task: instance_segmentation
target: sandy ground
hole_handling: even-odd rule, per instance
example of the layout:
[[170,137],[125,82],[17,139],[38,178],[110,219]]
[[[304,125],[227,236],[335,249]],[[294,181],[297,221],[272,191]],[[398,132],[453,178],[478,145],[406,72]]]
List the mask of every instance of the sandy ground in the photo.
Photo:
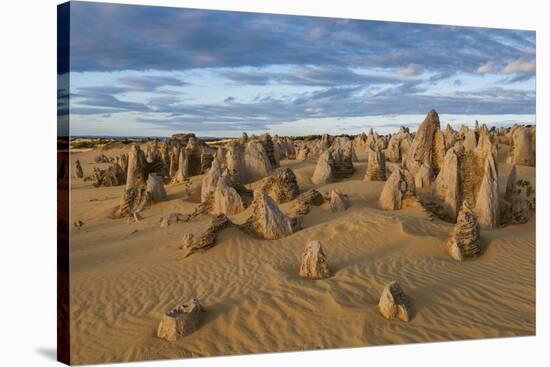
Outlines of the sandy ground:
[[[183,259],[178,250],[182,236],[188,232],[197,232],[208,225],[209,218],[201,217],[189,223],[178,223],[166,228],[159,228],[160,216],[172,211],[190,213],[199,200],[200,176],[192,178],[193,197],[187,197],[181,184],[166,186],[170,199],[143,211],[143,221],[134,224],[108,218],[109,213],[118,203],[125,187],[97,188],[79,178],[72,181],[72,221],[81,220],[85,224],[80,230],[72,228],[71,259],[71,360],[78,364],[284,351],[529,335],[535,334],[535,218],[526,224],[510,226],[493,231],[482,231],[485,251],[480,258],[458,263],[445,255],[443,248],[453,225],[438,220],[430,221],[420,207],[391,212],[377,209],[376,202],[384,183],[362,181],[367,165],[361,154],[355,175],[349,180],[322,186],[320,192],[336,187],[349,195],[351,206],[346,212],[332,214],[326,206],[316,207],[303,220],[304,229],[282,240],[259,240],[234,228],[222,232],[214,249]],[[162,313],[196,295],[207,309],[201,328],[191,335],[174,342],[167,342],[154,337]],[[377,305],[382,288],[391,280],[397,280],[413,300],[413,319],[408,323],[384,320],[378,313]],[[297,277],[300,257],[306,242],[320,238],[335,276],[326,280],[310,281]],[[294,169],[302,191],[314,187],[310,181],[315,163],[283,160],[282,165]],[[80,159],[85,175],[91,174],[95,164],[92,159],[96,151],[74,153],[72,159]],[[535,182],[535,168],[518,166],[518,177]],[[511,166],[499,163],[502,191]],[[231,219],[241,224],[249,214],[248,210]],[[112,150],[105,153],[109,156],[119,153]]]

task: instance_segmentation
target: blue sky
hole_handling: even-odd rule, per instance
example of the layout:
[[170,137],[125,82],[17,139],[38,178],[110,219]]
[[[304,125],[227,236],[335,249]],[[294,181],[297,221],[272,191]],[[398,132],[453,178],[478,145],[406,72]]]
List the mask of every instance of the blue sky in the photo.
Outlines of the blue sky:
[[75,135],[96,135],[167,136],[177,132],[194,132],[200,136],[238,136],[244,131],[255,133],[266,131],[287,135],[346,132],[352,134],[374,127],[381,132],[392,132],[400,125],[415,127],[430,108],[437,108],[443,122],[458,126],[462,123],[473,124],[476,119],[489,124],[504,125],[516,122],[535,123],[535,32],[526,31],[277,15],[79,2],[71,2],[71,68],[70,83],[71,133]]

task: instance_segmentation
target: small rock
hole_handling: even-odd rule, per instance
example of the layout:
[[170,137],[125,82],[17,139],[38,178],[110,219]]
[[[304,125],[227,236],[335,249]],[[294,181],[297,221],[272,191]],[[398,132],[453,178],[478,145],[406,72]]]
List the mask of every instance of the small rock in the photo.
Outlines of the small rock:
[[329,269],[328,262],[321,245],[321,241],[317,240],[313,240],[307,244],[302,256],[299,274],[301,277],[311,279],[320,279],[330,277],[331,274]]
[[379,303],[379,310],[383,317],[387,319],[399,319],[408,323],[411,317],[410,300],[396,281],[392,281],[383,290]]
[[197,329],[201,320],[204,310],[202,306],[196,298],[192,298],[191,300],[176,307],[165,314],[161,320],[157,330],[157,336],[168,341],[174,341],[191,333]]

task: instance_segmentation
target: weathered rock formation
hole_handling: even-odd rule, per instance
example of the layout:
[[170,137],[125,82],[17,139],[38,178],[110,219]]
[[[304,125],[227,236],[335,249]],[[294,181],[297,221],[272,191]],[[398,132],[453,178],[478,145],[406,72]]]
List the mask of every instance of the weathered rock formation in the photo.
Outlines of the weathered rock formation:
[[383,152],[377,148],[375,149],[377,150],[369,149],[368,162],[366,174],[364,178],[365,180],[374,181],[386,181],[386,175],[385,156]]
[[461,261],[465,258],[479,256],[481,252],[480,239],[480,227],[477,219],[471,208],[471,204],[467,201],[465,201],[457,217],[457,222],[447,244],[447,250],[450,256],[457,261]]
[[380,208],[388,210],[397,210],[415,205],[416,201],[414,183],[406,177],[407,172],[400,168],[395,168],[394,170],[384,185],[383,189],[378,201]]
[[299,218],[295,217],[289,217],[281,211],[273,199],[272,199],[264,192],[257,189],[254,193],[254,198],[252,204],[252,213],[242,228],[256,235],[261,238],[270,240],[283,238],[295,232],[301,228],[301,224]]
[[334,167],[334,161],[331,151],[327,150],[321,154],[318,161],[311,180],[313,184],[319,185],[320,184],[324,184],[332,182],[334,178],[333,165]]
[[308,214],[311,206],[319,206],[323,204],[324,198],[321,193],[316,190],[312,189],[301,194],[297,197],[293,206],[292,211],[293,215],[302,216]]
[[266,179],[262,186],[262,190],[266,192],[270,196],[279,204],[288,202],[295,199],[299,195],[300,191],[295,174],[290,168],[278,168],[273,173],[273,174]]
[[189,216],[182,213],[175,212],[171,212],[162,217],[160,221],[160,226],[161,228],[165,228],[175,223],[180,222],[186,221],[187,217]]
[[124,172],[120,166],[116,163],[105,169],[100,169],[94,166],[94,171],[93,176],[94,180],[93,185],[96,187],[104,186],[103,187],[119,186],[122,185],[126,182],[126,176]]
[[330,194],[330,200],[329,205],[331,213],[332,212],[337,212],[344,211],[348,208],[348,204],[347,199],[344,194],[335,190],[332,190]]
[[203,178],[201,188],[201,202],[206,201],[208,197],[212,197],[216,188],[218,181],[222,175],[221,163],[215,158],[210,168],[206,175]]
[[317,240],[311,240],[306,246],[302,256],[299,273],[300,277],[311,279],[323,279],[331,276],[331,274],[326,256],[322,248],[321,241]]
[[509,163],[520,165],[535,166],[535,151],[533,143],[535,134],[533,129],[532,135],[529,129],[523,126],[515,125],[510,132],[510,137],[511,147],[508,159]]
[[228,227],[233,223],[223,214],[219,214],[212,219],[212,223],[205,231],[198,235],[196,235],[189,233],[185,235],[182,241],[182,246],[183,256],[187,257],[201,250],[207,250],[215,245],[217,236],[220,231]]
[[147,180],[146,171],[146,158],[144,152],[141,150],[139,145],[135,144],[131,146],[128,157],[128,169],[126,181],[126,190],[133,188],[137,188],[145,185]]
[[216,188],[214,192],[212,208],[212,212],[215,214],[224,214],[229,216],[240,213],[245,209],[241,198],[238,192],[232,186],[230,179],[229,180],[227,169],[219,180],[218,180]]
[[[509,224],[520,224],[525,223],[530,219],[532,210],[530,202],[526,197],[521,194],[521,190],[518,189],[517,181],[518,183],[516,167],[515,164],[512,168],[508,178],[504,198],[502,198],[499,204],[500,208],[500,223],[504,225]],[[525,181],[520,181],[520,183],[527,182]]]
[[147,184],[147,191],[151,193],[151,197],[154,202],[158,202],[166,199],[167,195],[164,186],[163,177],[155,173],[150,173],[148,177]]
[[440,129],[440,123],[438,113],[434,110],[430,110],[425,119],[419,127],[416,133],[404,162],[404,166],[414,175],[421,165],[425,163],[433,167],[434,172],[438,173],[443,163],[445,152],[445,147],[444,136]]
[[489,155],[486,159],[483,179],[477,198],[474,210],[477,216],[479,222],[482,227],[490,229],[494,229],[498,227],[499,223],[499,217],[500,213],[499,208],[499,192],[497,166],[495,161],[492,155]]
[[259,141],[262,145],[271,165],[272,169],[279,167],[279,157],[276,153],[273,141],[271,135],[267,133],[261,135]]
[[380,312],[385,319],[397,319],[408,322],[412,316],[410,301],[409,297],[405,294],[398,282],[392,281],[383,290],[378,306]]
[[163,316],[157,329],[157,337],[170,341],[175,341],[180,338],[190,334],[197,329],[201,321],[204,310],[202,306],[196,298],[192,298],[192,299],[176,307],[168,312]]
[[429,165],[424,163],[421,166],[418,170],[414,177],[415,185],[416,188],[424,188],[429,187],[434,180],[434,174],[432,169]]
[[83,178],[83,170],[80,161],[77,159],[75,162],[73,171],[74,173],[74,177],[79,178]]
[[258,141],[250,140],[246,146],[244,154],[244,163],[247,182],[253,182],[270,175],[272,171],[272,165],[266,152],[262,144]]

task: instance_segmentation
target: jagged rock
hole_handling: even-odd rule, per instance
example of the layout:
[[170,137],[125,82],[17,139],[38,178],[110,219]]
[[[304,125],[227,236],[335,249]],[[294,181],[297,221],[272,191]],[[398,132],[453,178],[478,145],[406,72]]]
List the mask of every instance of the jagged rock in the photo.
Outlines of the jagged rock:
[[147,182],[147,191],[151,193],[151,195],[153,202],[158,202],[166,199],[167,195],[164,186],[163,177],[155,173],[150,173]]
[[272,168],[276,168],[279,167],[279,161],[278,156],[279,155],[275,154],[275,149],[273,141],[271,135],[267,133],[261,135],[259,140],[262,145],[271,165]]
[[467,130],[464,132],[464,136],[463,145],[466,151],[474,151],[477,146],[477,140],[475,132],[471,130]]
[[335,148],[331,148],[332,151],[333,163],[332,171],[335,178],[346,178],[351,176],[355,171],[353,163],[353,148],[349,140],[348,143],[342,147]]
[[292,214],[300,216],[305,215],[309,213],[311,205],[318,206],[322,205],[324,201],[324,197],[317,190],[311,189],[301,194],[297,197],[295,202],[292,208]]
[[240,139],[240,143],[243,145],[244,145],[248,142],[249,138],[246,132],[243,132]]
[[263,146],[260,142],[256,141],[249,141],[246,146],[244,156],[244,165],[246,170],[246,174],[247,182],[253,182],[257,180],[270,175],[272,171],[272,166]]
[[197,140],[194,136],[190,136],[188,140],[185,150],[186,156],[188,160],[188,168],[190,176],[200,175],[202,172],[202,151]]
[[363,180],[378,181],[385,181],[386,177],[385,156],[383,152],[378,149],[374,150],[373,149],[369,149],[368,163],[367,168],[366,174]]
[[196,298],[192,298],[191,300],[176,307],[165,314],[162,318],[157,329],[157,337],[170,341],[175,341],[180,338],[190,334],[197,329],[201,321],[204,310],[202,306]]
[[[410,136],[407,130],[402,126],[399,131],[399,132],[391,136],[390,140],[389,140],[386,152],[387,152],[386,156],[389,161],[394,162],[401,162],[402,159],[407,156],[410,146]],[[374,147],[375,143],[372,144]]]
[[477,219],[471,208],[471,204],[467,201],[465,201],[457,217],[457,222],[447,244],[447,249],[450,256],[454,259],[460,261],[464,258],[479,256],[481,252],[480,241],[480,227]]
[[226,159],[225,161],[227,169],[228,169],[234,183],[243,184],[247,183],[246,167],[244,160],[244,152],[242,146],[237,140],[229,142],[227,146]]
[[335,190],[332,190],[330,194],[330,200],[329,204],[331,213],[332,212],[336,212],[345,211],[348,207],[347,198],[346,200],[345,195]]
[[311,180],[313,184],[319,185],[320,184],[324,184],[328,183],[332,181],[334,177],[333,169],[334,161],[331,152],[328,150],[324,151],[319,158]]
[[532,144],[533,139],[531,138],[529,129],[525,127],[515,125],[511,132],[511,147],[508,160],[509,163],[522,165],[533,166],[535,165],[534,143]]
[[422,165],[419,169],[414,177],[415,185],[416,188],[420,188],[429,187],[433,181],[434,179],[434,174],[432,168],[427,164],[422,164]]
[[440,123],[438,113],[434,110],[430,110],[425,119],[419,127],[412,142],[407,155],[404,161],[404,168],[406,168],[414,175],[423,163],[430,164],[437,173],[443,164],[445,152],[444,136],[440,129]]
[[295,199],[299,194],[300,192],[296,177],[293,171],[289,168],[277,168],[272,175],[267,178],[261,188],[278,203],[280,204],[288,202]]
[[144,152],[141,150],[139,145],[135,144],[131,148],[128,156],[128,171],[126,181],[126,190],[139,187],[145,185],[147,178],[145,174],[146,160]]
[[208,172],[204,177],[202,181],[201,190],[201,202],[205,202],[208,196],[213,195],[219,180],[222,175],[221,163],[215,158]]
[[242,228],[264,239],[279,239],[292,234],[301,228],[301,224],[299,218],[288,216],[281,211],[273,199],[272,199],[264,192],[258,189],[254,193],[254,198],[252,204],[252,213]]
[[212,247],[216,244],[216,238],[218,233],[232,224],[225,214],[219,214],[214,217],[210,226],[203,232],[200,235],[196,236],[190,233],[185,235],[182,241],[183,256],[187,257],[200,250],[206,250]]
[[445,145],[446,149],[451,149],[449,148],[453,147],[457,140],[457,132],[452,128],[450,124],[447,124],[446,128],[444,132]]
[[177,169],[176,168],[174,182],[182,183],[183,182],[188,178],[186,177],[190,177],[189,162],[186,152],[184,149],[180,149],[179,154]]
[[80,162],[78,159],[75,161],[74,168],[74,177],[79,178],[83,178],[83,170]]
[[497,166],[493,156],[489,155],[485,161],[485,170],[482,183],[476,200],[475,211],[480,225],[485,228],[494,229],[499,225],[499,192]]
[[228,176],[227,170],[222,177],[218,180],[216,188],[214,192],[214,197],[212,211],[215,214],[224,214],[229,216],[240,213],[245,209],[241,198],[239,194],[232,186]]
[[119,216],[133,218],[137,222],[139,219],[139,213],[148,205],[152,202],[152,196],[150,192],[149,193],[144,185],[140,187],[133,187],[125,190],[119,208]]
[[383,189],[378,201],[380,208],[388,210],[397,210],[408,207],[413,206],[416,201],[415,193],[414,182],[406,177],[406,171],[400,168],[396,168],[392,173],[384,185]]
[[[169,154],[169,176],[172,177],[176,177],[176,176],[178,172],[179,161],[179,157],[183,158],[182,154],[179,149],[177,147],[173,147]],[[186,154],[184,153],[183,153],[184,156]]]
[[120,164],[121,168],[126,175],[128,171],[128,154],[124,154],[126,153],[120,155]]
[[299,273],[300,277],[311,279],[323,279],[331,276],[331,272],[330,272],[327,259],[322,247],[321,241],[317,240],[311,240],[306,246],[302,256]]
[[460,194],[461,190],[460,185],[459,164],[457,155],[454,148],[452,148],[447,151],[444,165],[436,179],[433,193],[435,196],[444,201],[444,208],[448,217],[454,221],[457,215],[457,211],[461,196]]
[[303,161],[307,159],[309,154],[309,147],[307,146],[305,146],[297,150],[296,159],[302,161]]
[[180,213],[174,212],[172,212],[162,217],[160,221],[160,226],[161,228],[165,228],[175,223],[185,221],[188,217],[187,215]]
[[383,290],[378,306],[380,312],[385,319],[399,319],[408,323],[412,315],[409,297],[404,292],[401,287],[396,281],[392,281]]
[[106,169],[100,169],[94,166],[94,181],[93,185],[96,187],[104,186],[105,187],[119,186],[125,183],[126,177],[122,169],[119,165],[115,163]]

